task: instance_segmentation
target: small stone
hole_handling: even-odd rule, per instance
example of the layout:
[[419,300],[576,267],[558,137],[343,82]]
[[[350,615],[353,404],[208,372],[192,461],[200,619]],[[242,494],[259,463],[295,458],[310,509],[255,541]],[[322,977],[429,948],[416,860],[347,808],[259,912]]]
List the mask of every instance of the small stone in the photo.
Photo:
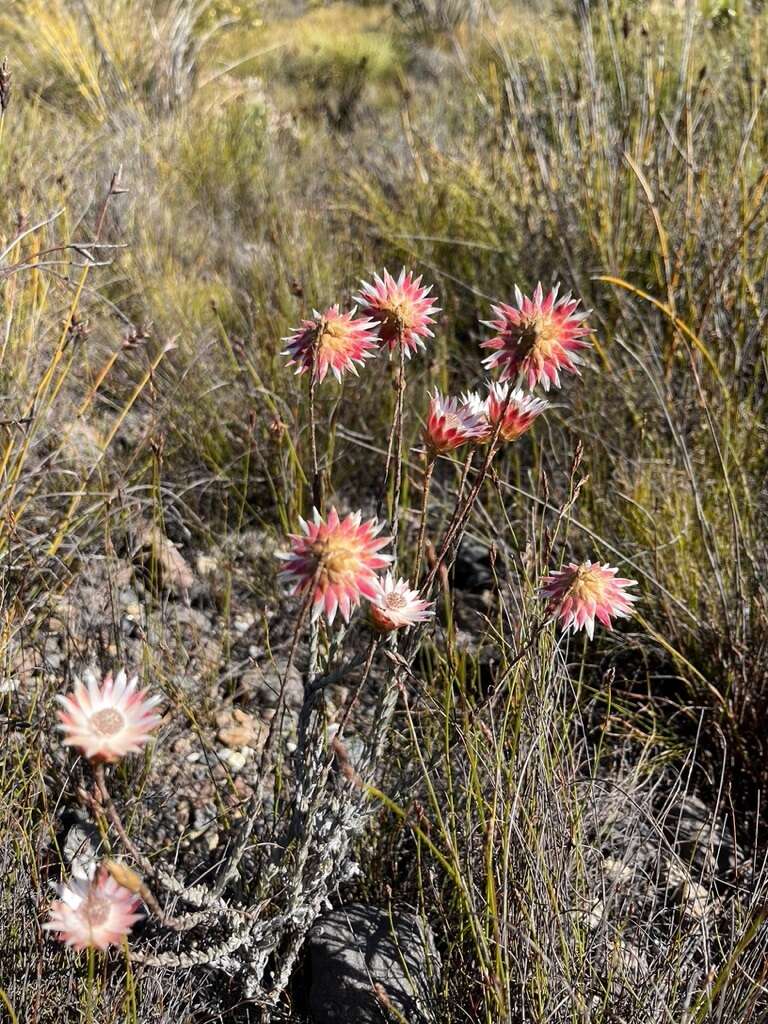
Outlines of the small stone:
[[177,823],[180,829],[184,829],[188,824],[191,818],[192,809],[190,802],[187,798],[181,798],[177,804],[176,817]]
[[222,747],[218,752],[220,758],[231,770],[236,772],[241,770],[247,762],[247,755],[245,751],[241,750],[234,750],[227,747]]
[[692,878],[687,868],[673,861],[669,863],[668,878],[668,885],[675,892],[684,913],[697,920],[704,918],[710,911],[713,905],[706,887]]
[[215,667],[219,665],[221,661],[223,651],[221,642],[215,638],[210,638],[202,643],[199,652],[199,657],[202,664],[208,667]]
[[258,749],[262,744],[266,732],[265,728],[257,730],[252,727],[242,726],[234,726],[227,729],[219,730],[218,737],[220,741],[230,748],[248,747],[254,749]]
[[158,571],[162,585],[173,593],[182,595],[189,592],[194,582],[194,576],[188,564],[175,545],[156,525],[145,527],[139,538],[139,560],[145,564],[154,565]]
[[217,559],[208,555],[203,554],[199,554],[196,560],[196,568],[199,575],[205,578],[212,576],[219,570],[219,563]]
[[134,575],[134,570],[132,566],[127,564],[122,564],[117,571],[114,578],[115,585],[119,588],[124,588],[129,586],[133,583]]
[[254,615],[251,613],[245,613],[235,617],[233,621],[233,627],[236,632],[242,636],[250,630],[254,625],[256,620]]
[[617,858],[606,857],[603,861],[603,869],[605,873],[612,881],[620,884],[631,882],[635,876],[634,870],[627,864]]

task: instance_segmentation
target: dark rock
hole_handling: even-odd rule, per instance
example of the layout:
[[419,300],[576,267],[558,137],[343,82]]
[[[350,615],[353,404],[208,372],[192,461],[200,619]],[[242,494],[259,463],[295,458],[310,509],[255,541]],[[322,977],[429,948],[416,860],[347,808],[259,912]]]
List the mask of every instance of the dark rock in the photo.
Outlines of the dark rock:
[[491,569],[490,548],[484,544],[465,535],[459,548],[455,562],[453,574],[453,582],[456,589],[478,594],[489,589],[493,586],[493,577]]
[[392,918],[384,911],[364,904],[354,903],[324,914],[315,924],[308,939],[310,976],[309,1007],[310,1019],[316,1024],[372,1024],[405,1019],[411,1024],[424,1024],[434,1018],[428,1011],[433,978],[439,968],[439,960],[429,926],[412,913],[393,911]]

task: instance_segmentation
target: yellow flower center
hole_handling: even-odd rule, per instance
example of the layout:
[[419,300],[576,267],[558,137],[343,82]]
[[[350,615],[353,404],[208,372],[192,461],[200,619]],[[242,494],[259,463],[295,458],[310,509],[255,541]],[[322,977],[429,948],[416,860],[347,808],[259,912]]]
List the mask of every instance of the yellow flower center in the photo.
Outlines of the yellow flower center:
[[407,603],[405,598],[398,592],[393,591],[387,594],[384,601],[386,607],[391,610],[399,610],[405,607]]
[[359,568],[360,559],[358,550],[353,546],[327,538],[317,541],[312,545],[311,550],[316,559],[321,580],[333,582],[337,581],[347,573],[355,571]]
[[558,339],[560,331],[557,323],[551,316],[544,314],[538,314],[512,331],[513,337],[517,331],[515,342],[520,351],[521,359],[531,356],[536,362],[542,362],[550,356]]
[[598,602],[603,598],[605,583],[600,573],[595,571],[595,566],[582,566],[578,568],[570,588],[573,595],[578,601],[593,600]]
[[348,330],[347,325],[340,321],[334,321],[330,323],[326,321],[319,326],[318,333],[318,339],[317,343],[318,347],[330,352],[343,352],[348,346]]
[[98,732],[106,736],[111,736],[118,732],[125,725],[125,720],[122,714],[116,708],[104,708],[93,715],[90,719],[91,726]]

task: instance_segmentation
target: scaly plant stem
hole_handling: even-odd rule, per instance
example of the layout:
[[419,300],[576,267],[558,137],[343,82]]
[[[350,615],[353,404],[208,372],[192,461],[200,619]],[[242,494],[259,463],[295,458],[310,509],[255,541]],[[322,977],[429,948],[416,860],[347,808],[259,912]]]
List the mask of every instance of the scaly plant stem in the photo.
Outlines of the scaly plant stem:
[[[461,497],[474,453],[470,451],[463,474],[455,512],[444,538],[438,558],[422,590],[424,595],[428,595],[441,568],[450,554],[454,543],[460,544],[463,533],[475,502],[488,473],[497,450],[503,422],[514,392],[511,388],[499,412],[492,436],[489,440],[486,454],[475,481],[465,502],[461,504]],[[517,387],[521,383],[519,375]]]
[[395,402],[395,408],[389,433],[388,440],[384,475],[377,504],[377,517],[381,517],[389,480],[395,439],[397,416],[397,396]]
[[414,574],[415,580],[415,586],[418,590],[423,560],[426,533],[431,480],[434,470],[435,458],[433,454],[427,451],[422,487],[422,498],[418,539],[416,551],[416,562]]
[[475,450],[472,446],[467,455],[462,468],[462,473],[456,495],[456,502],[446,530],[446,537],[454,529],[462,509],[462,500],[464,495],[464,491],[471,467],[474,459]]
[[470,448],[462,468],[462,475],[460,479],[457,495],[460,501],[463,497],[464,491],[475,454],[475,448]]
[[104,767],[103,763],[94,763],[93,770],[97,799],[106,814],[108,819],[115,829],[122,844],[145,874],[154,875],[154,868],[152,864],[136,847],[128,836],[123,823],[107,787]]

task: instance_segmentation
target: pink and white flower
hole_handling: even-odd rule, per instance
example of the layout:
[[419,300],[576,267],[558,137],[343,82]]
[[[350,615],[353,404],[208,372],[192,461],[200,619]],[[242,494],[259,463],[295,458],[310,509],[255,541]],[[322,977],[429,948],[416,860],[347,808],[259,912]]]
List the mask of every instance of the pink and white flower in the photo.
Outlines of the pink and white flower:
[[362,281],[362,291],[355,299],[361,306],[364,312],[378,323],[380,339],[392,353],[399,340],[403,346],[404,354],[409,358],[418,348],[425,349],[425,339],[434,336],[430,326],[435,323],[433,315],[441,311],[433,303],[432,286],[421,286],[421,276],[417,277],[403,268],[396,281],[385,268],[382,277],[375,273],[373,285]]
[[149,690],[138,690],[138,677],[128,680],[125,671],[121,670],[114,679],[109,673],[100,685],[92,672],[85,673],[86,685],[77,680],[72,694],[56,696],[63,709],[58,712],[64,744],[78,747],[87,758],[94,761],[114,762],[129,753],[140,751],[148,741],[153,730],[160,724],[161,716],[155,710],[162,699],[161,695],[149,696]]
[[547,599],[550,612],[559,619],[562,630],[576,632],[584,627],[590,639],[593,638],[596,617],[607,629],[612,629],[612,617],[628,617],[638,596],[626,592],[627,588],[636,585],[636,581],[617,577],[618,569],[605,564],[595,563],[588,560],[579,564],[571,562],[563,569],[553,571],[543,579],[540,591],[541,596]]
[[461,403],[455,398],[444,397],[436,388],[434,395],[430,395],[430,403],[424,437],[428,449],[434,455],[451,451],[469,442],[478,443],[484,439],[489,427],[484,413],[473,410],[467,403]]
[[333,623],[337,610],[347,623],[352,610],[359,604],[361,596],[373,601],[378,593],[377,570],[387,567],[393,556],[381,554],[380,550],[390,542],[391,538],[378,536],[384,524],[374,519],[363,522],[360,510],[341,519],[335,508],[331,508],[325,521],[315,508],[312,521],[299,520],[303,534],[289,535],[292,550],[278,556],[286,562],[280,574],[295,582],[294,593],[300,595],[311,593],[313,619],[324,613],[329,623]]
[[56,933],[59,940],[79,950],[90,948],[104,950],[111,945],[119,945],[130,932],[133,924],[143,916],[136,911],[141,901],[134,893],[120,885],[102,868],[93,880],[74,878],[58,887],[59,899],[52,904],[49,920],[42,927]]
[[579,301],[571,298],[570,294],[558,299],[559,284],[544,297],[542,286],[538,283],[532,298],[525,296],[515,287],[516,306],[501,304],[491,307],[497,318],[485,324],[497,332],[494,337],[482,343],[481,347],[493,350],[492,354],[484,359],[484,365],[489,369],[498,367],[501,371],[500,380],[505,381],[524,374],[531,389],[540,382],[546,391],[553,384],[560,388],[560,371],[565,370],[578,375],[579,351],[590,346],[585,338],[590,332],[585,322],[588,312],[578,311]]
[[518,389],[510,389],[508,385],[494,382],[488,384],[488,394],[484,400],[477,392],[469,392],[462,395],[462,403],[476,415],[484,417],[486,424],[486,430],[482,440],[487,442],[494,436],[496,426],[501,424],[498,439],[512,443],[530,429],[536,418],[548,408],[548,403]]
[[313,319],[304,320],[285,341],[288,345],[282,354],[290,356],[287,366],[297,366],[296,374],[302,374],[311,371],[316,382],[322,382],[330,369],[339,382],[343,374],[349,371],[357,376],[357,365],[361,365],[377,351],[376,336],[377,322],[370,318],[355,317],[356,307],[346,313],[341,313],[338,305],[330,306],[323,314],[313,309]]
[[492,433],[501,422],[499,437],[507,442],[513,442],[530,429],[536,418],[547,409],[548,403],[518,389],[512,389],[505,383],[492,383],[489,388],[486,404],[486,413]]
[[395,581],[390,571],[383,581],[379,581],[377,596],[371,600],[369,612],[371,623],[375,629],[381,632],[389,632],[426,621],[434,615],[433,602],[421,599],[417,590],[410,589],[407,581],[402,578]]

